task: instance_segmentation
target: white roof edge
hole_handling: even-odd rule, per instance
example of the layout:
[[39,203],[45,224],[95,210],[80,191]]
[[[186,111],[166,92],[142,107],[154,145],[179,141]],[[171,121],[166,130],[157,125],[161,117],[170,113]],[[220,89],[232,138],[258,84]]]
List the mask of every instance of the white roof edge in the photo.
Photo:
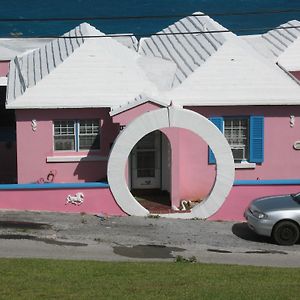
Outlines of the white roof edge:
[[159,100],[156,100],[145,95],[141,94],[132,101],[127,103],[124,105],[120,105],[120,106],[116,108],[112,108],[110,112],[110,116],[114,116],[121,113],[126,111],[143,104],[149,102],[153,102],[151,103],[157,104],[163,107],[167,107],[169,105]]
[[285,74],[293,80],[299,85],[300,85],[300,82],[298,78],[297,78],[292,74],[289,72],[293,72],[287,69],[277,61],[276,64]]
[[94,108],[111,108],[111,106],[109,105],[96,105],[98,104],[92,105],[83,105],[77,104],[79,105],[74,104],[68,105],[50,105],[48,104],[43,106],[33,105],[24,105],[16,103],[15,106],[13,102],[9,102],[11,103],[6,103],[6,109],[21,109],[19,110],[28,109],[70,109],[87,108],[85,109]]
[[[281,99],[274,101],[273,99],[272,103],[263,103],[258,100],[256,101],[250,100],[246,102],[240,103],[232,102],[216,102],[212,103],[211,101],[201,101],[201,103],[192,101],[183,103],[179,101],[179,106],[187,107],[191,106],[206,107],[227,106],[225,107],[236,106],[287,106],[300,105],[300,95],[298,99]],[[17,109],[21,110],[32,109],[78,109],[83,108],[87,109],[91,108],[112,108],[108,105],[93,105],[85,106],[81,105],[63,106],[56,106],[58,105],[50,106],[23,106],[19,107],[18,105],[12,105],[12,103],[8,103],[10,104],[6,104],[6,109]],[[122,106],[122,108],[116,109],[110,112],[110,116],[114,116],[130,109],[148,102],[152,102],[167,108],[168,104],[157,101],[153,101],[149,100],[142,103],[135,103],[132,105],[125,106],[127,107]],[[174,105],[177,106],[177,101],[173,101]]]
[[181,103],[183,107],[195,106],[204,107],[214,107],[218,106],[219,107],[224,106],[228,107],[233,106],[280,106],[286,106],[300,105],[300,95],[298,99],[287,100],[285,99],[281,99],[274,101],[273,99],[272,103],[263,103],[258,100],[257,101],[249,100],[249,102],[238,103],[236,102],[218,102],[212,103],[208,101],[207,102],[203,101],[202,101],[200,106],[199,103],[198,103],[190,101],[192,102]]

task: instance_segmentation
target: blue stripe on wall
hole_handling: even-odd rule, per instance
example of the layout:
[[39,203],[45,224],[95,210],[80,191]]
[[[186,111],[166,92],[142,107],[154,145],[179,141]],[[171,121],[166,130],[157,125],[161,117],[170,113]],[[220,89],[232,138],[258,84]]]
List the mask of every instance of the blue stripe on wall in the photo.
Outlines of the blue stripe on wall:
[[53,183],[35,184],[37,183],[29,184],[0,184],[0,190],[20,190],[35,189],[39,190],[40,189],[76,189],[81,188],[79,189],[90,188],[109,188],[109,186],[107,183],[97,182],[88,182],[86,183]]
[[[89,182],[85,183],[50,183],[38,184],[34,183],[30,184],[0,184],[0,190],[21,190],[34,189],[38,190],[43,189],[76,189],[81,188],[79,189],[90,188],[109,188],[109,184],[100,182]],[[234,186],[246,186],[269,185],[300,185],[300,179],[278,179],[274,180],[234,180]]]
[[277,179],[273,180],[235,180],[234,182],[234,186],[248,185],[246,186],[255,185],[300,185],[300,179]]

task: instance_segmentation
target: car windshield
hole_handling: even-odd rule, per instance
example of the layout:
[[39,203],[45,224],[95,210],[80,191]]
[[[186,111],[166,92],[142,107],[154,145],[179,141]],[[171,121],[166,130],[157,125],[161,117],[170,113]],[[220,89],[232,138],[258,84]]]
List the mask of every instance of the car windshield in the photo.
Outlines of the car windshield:
[[293,199],[294,200],[299,204],[300,204],[300,193],[295,193],[297,194],[291,194],[291,196]]

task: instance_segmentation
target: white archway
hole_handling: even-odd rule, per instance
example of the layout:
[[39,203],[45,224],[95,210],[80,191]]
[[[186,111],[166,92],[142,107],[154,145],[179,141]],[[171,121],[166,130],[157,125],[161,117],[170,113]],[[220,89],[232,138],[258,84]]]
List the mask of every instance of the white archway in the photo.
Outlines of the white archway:
[[132,195],[128,187],[125,176],[125,169],[128,157],[132,149],[141,138],[152,131],[168,127],[174,127],[183,128],[192,131],[205,141],[210,147],[215,155],[217,167],[214,186],[207,199],[191,209],[191,212],[182,214],[174,213],[164,214],[163,217],[184,218],[191,218],[195,217],[202,218],[206,218],[212,215],[221,207],[230,191],[234,180],[234,162],[231,149],[223,134],[218,130],[216,126],[203,116],[192,111],[171,106],[172,107],[155,110],[145,113],[134,120],[121,132],[117,138],[111,151],[108,163],[108,181],[112,193],[116,201],[123,210],[130,215],[145,216],[149,214],[149,211],[139,204]]

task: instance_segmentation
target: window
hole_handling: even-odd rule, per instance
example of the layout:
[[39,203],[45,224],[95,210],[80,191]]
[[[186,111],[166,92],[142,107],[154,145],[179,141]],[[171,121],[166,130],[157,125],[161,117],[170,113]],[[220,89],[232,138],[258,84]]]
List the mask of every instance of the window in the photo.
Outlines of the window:
[[249,157],[248,151],[249,147],[248,123],[248,119],[244,118],[239,118],[235,119],[224,119],[224,134],[231,148],[235,162],[248,161]]
[[69,120],[63,120],[59,121],[54,121],[54,151],[70,151],[93,150],[100,149],[99,122],[98,120],[81,120],[77,121]]
[[[264,116],[251,116],[249,117],[226,118],[220,117],[216,117],[210,118],[211,122],[214,123],[225,136],[232,150],[233,156],[236,163],[245,162],[262,163],[264,159]],[[215,162],[215,158],[211,150],[209,148],[209,163],[214,164]]]
[[99,122],[98,122],[94,120],[85,120],[79,122],[79,150],[99,149],[100,144],[99,133]]

